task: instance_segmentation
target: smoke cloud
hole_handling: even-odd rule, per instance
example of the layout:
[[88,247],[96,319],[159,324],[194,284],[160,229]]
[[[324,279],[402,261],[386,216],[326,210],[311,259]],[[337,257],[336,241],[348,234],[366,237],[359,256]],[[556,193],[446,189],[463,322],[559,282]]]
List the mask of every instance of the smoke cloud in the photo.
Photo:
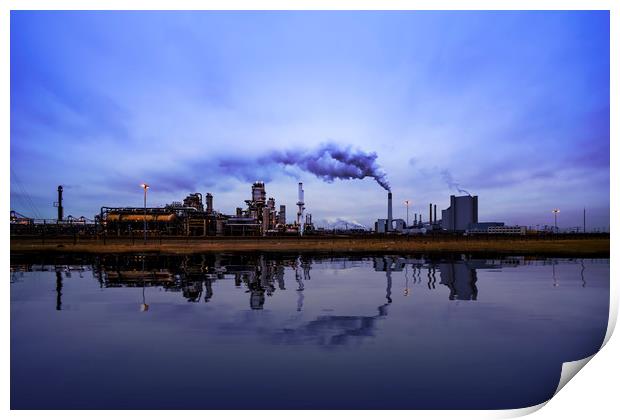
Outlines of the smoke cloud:
[[441,174],[443,181],[447,184],[450,189],[454,189],[458,191],[459,193],[463,193],[471,196],[471,195],[468,191],[461,188],[459,184],[460,183],[455,182],[451,173],[447,170],[443,170],[442,169]]
[[326,143],[311,151],[297,150],[291,150],[283,152],[274,152],[259,161],[264,164],[276,163],[288,166],[293,166],[310,173],[327,182],[332,182],[337,179],[345,180],[352,179],[362,179],[368,177],[372,178],[383,188],[390,192],[390,186],[385,173],[377,162],[377,155],[374,151],[369,153],[347,146],[342,146],[332,143]]

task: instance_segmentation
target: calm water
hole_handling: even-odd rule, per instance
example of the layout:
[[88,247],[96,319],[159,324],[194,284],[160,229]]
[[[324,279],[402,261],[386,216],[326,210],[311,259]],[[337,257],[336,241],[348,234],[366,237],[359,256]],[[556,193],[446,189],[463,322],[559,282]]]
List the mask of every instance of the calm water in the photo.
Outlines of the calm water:
[[11,408],[160,409],[253,408],[392,409],[520,408],[550,399],[558,383],[562,362],[585,358],[599,349],[606,331],[609,306],[609,259],[489,259],[454,257],[392,256],[327,258],[318,256],[228,255],[164,256],[49,257],[34,261],[12,256],[11,287]]

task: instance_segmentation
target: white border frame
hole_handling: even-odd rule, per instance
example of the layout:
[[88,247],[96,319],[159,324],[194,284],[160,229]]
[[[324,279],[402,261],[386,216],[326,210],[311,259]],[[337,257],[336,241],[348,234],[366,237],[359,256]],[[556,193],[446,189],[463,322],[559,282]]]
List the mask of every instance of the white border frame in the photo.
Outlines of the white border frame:
[[[0,104],[1,152],[5,198],[1,202],[0,214],[9,214],[10,168],[10,10],[17,10],[530,10],[610,10],[610,88],[612,93],[610,101],[611,124],[610,139],[610,193],[617,189],[617,140],[619,115],[618,108],[618,78],[620,74],[618,47],[619,3],[614,1],[548,0],[503,0],[499,1],[477,0],[440,0],[436,1],[402,0],[371,1],[367,0],[298,0],[289,2],[273,0],[255,1],[248,0],[218,1],[178,0],[173,2],[161,0],[105,0],[6,0],[0,6],[0,55],[2,62],[0,69],[0,90],[4,96]],[[619,371],[615,354],[620,354],[617,339],[608,344],[617,319],[619,290],[615,282],[619,249],[611,247],[610,288],[611,301],[609,322],[602,354],[593,358],[592,367],[579,374],[580,379],[571,383],[556,397],[549,401],[549,407],[535,414],[541,418],[561,416],[570,419],[595,414],[595,418],[613,418],[617,410],[614,406],[616,396],[614,391]],[[50,418],[67,419],[89,417],[104,419],[111,415],[124,414],[134,417],[165,418],[172,414],[201,419],[205,415],[248,416],[263,419],[287,419],[291,417],[309,419],[319,414],[311,411],[186,411],[62,411],[36,411]],[[435,418],[453,417],[470,418],[501,418],[522,416],[536,411],[548,403],[544,403],[537,406],[514,410],[480,411],[331,411],[319,413],[328,417],[354,416],[360,419],[374,419],[379,415],[401,418],[417,415]],[[0,363],[4,366],[5,377],[1,384],[1,396],[5,410],[9,412],[10,350],[8,344],[1,347]],[[1,322],[5,328],[5,343],[9,343],[10,313],[10,283],[4,282],[5,304]],[[2,260],[7,273],[10,263],[9,225],[7,221],[1,225],[3,242]],[[617,195],[610,194],[610,228],[612,245],[615,237],[613,215],[619,214]],[[29,411],[10,411],[11,417],[20,418],[34,414]]]

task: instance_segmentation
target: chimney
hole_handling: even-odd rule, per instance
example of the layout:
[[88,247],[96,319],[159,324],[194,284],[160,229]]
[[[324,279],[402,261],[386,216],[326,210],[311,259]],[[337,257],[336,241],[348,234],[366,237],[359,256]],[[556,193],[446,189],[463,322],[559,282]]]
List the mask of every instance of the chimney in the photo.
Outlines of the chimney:
[[392,229],[392,193],[388,191],[388,207],[387,222],[386,231],[391,231]]
[[429,205],[429,225],[432,225],[433,221],[433,211],[432,213],[433,208],[432,208],[433,206],[431,202]]
[[207,192],[206,196],[207,214],[212,214],[213,212],[213,198],[212,194],[208,193]]
[[437,222],[437,208],[435,203],[433,210],[434,208],[434,222],[432,223],[436,224]]
[[302,218],[305,207],[304,196],[303,183],[299,182],[298,185],[298,202],[296,203],[298,207],[297,216],[296,222],[299,227],[303,222]]
[[62,205],[63,197],[63,189],[62,185],[59,185],[57,190],[58,192],[58,205],[57,210],[58,214],[57,217],[58,221],[62,221],[64,216],[64,210]]
[[417,214],[418,213],[414,214],[414,226],[417,226]]

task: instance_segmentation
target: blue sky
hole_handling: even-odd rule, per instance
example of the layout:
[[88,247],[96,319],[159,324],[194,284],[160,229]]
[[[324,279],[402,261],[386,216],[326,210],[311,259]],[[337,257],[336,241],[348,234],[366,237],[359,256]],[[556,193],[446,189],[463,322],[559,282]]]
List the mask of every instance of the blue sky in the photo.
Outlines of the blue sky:
[[249,197],[251,180],[267,181],[267,194],[293,210],[298,180],[305,183],[307,209],[317,221],[343,219],[369,224],[386,213],[386,191],[371,178],[327,182],[301,167],[264,160],[277,153],[311,154],[327,144],[376,157],[375,162],[384,171],[394,193],[396,217],[405,217],[404,199],[412,200],[411,212],[427,214],[429,201],[445,209],[457,186],[479,196],[480,220],[530,225],[553,223],[552,208],[561,208],[560,226],[581,225],[583,207],[587,208],[590,227],[609,227],[609,13],[604,11],[550,12],[47,12],[12,11],[11,20],[11,208],[30,216],[35,208],[42,217],[53,217],[56,185],[65,184],[65,214],[92,216],[103,206],[141,206],[140,182],[150,182],[149,203],[159,206],[182,198],[190,192],[212,192],[216,209],[230,214]]

